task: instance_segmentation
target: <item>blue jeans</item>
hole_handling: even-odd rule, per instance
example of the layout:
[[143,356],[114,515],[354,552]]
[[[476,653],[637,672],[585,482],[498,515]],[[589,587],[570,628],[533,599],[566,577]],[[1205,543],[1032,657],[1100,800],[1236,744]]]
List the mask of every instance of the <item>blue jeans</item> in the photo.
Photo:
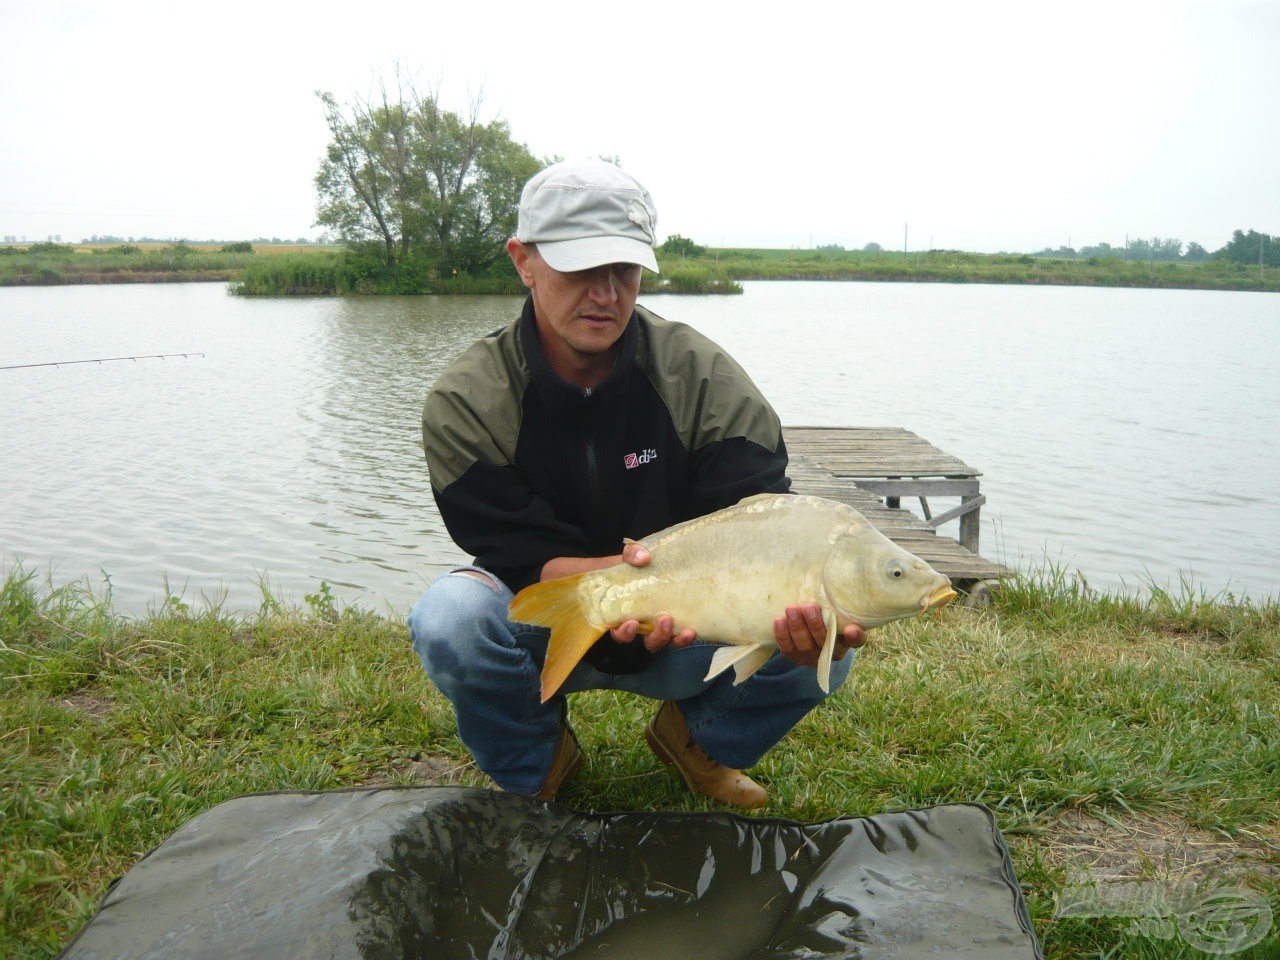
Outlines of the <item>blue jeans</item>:
[[[503,790],[524,794],[538,793],[552,762],[559,729],[562,698],[558,695],[544,705],[540,700],[540,674],[549,636],[548,629],[508,620],[512,592],[485,572],[473,567],[457,569],[436,579],[409,613],[410,636],[429,677],[455,707],[459,735],[479,765]],[[740,769],[752,766],[824,697],[812,668],[797,666],[777,654],[743,684],[734,686],[732,669],[707,682],[704,678],[716,646],[699,642],[683,649],[666,648],[654,656],[644,673],[608,675],[581,661],[561,688],[562,694],[592,689],[623,690],[659,700],[677,701],[697,745],[721,764]],[[832,691],[845,681],[854,657],[852,652],[831,666]],[[463,571],[482,574],[482,580]]]

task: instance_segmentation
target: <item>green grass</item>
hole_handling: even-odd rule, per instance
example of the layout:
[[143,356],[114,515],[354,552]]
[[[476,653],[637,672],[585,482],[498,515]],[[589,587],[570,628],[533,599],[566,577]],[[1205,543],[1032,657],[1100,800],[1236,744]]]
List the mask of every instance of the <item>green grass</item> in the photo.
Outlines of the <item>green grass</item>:
[[[1244,885],[1280,909],[1280,606],[1195,595],[1099,596],[1052,570],[1040,570],[998,590],[989,608],[949,607],[939,615],[874,630],[845,688],[807,719],[752,772],[772,793],[764,814],[813,821],[956,801],[980,801],[993,808],[1009,845],[1039,935],[1048,957],[1203,957],[1177,935],[1166,939],[1124,917],[1054,918],[1058,894],[1079,870],[1107,871],[1130,879]],[[484,784],[457,738],[450,708],[422,675],[402,623],[355,609],[336,609],[324,584],[295,611],[267,597],[254,617],[194,608],[175,597],[144,620],[125,619],[80,584],[55,586],[15,569],[0,591],[0,957],[50,958],[91,915],[107,886],[177,827],[222,800],[257,791],[433,782]],[[560,798],[580,810],[716,810],[685,792],[644,746],[640,733],[653,704],[624,695],[598,692],[572,698],[573,718],[590,762]],[[1280,941],[1274,928],[1268,941],[1236,956],[1278,958]]]

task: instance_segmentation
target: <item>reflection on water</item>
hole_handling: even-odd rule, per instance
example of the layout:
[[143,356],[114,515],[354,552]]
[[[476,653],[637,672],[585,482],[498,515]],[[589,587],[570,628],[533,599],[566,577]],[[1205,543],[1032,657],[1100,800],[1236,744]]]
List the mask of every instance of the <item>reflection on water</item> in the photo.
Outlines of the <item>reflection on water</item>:
[[[465,346],[517,314],[519,298],[386,298],[247,300],[227,296],[221,284],[0,289],[0,365],[192,351],[205,357],[0,371],[1,552],[62,582],[83,577],[110,590],[118,610],[141,613],[171,592],[190,602],[223,597],[231,609],[257,609],[263,584],[280,599],[298,604],[324,580],[343,601],[403,613],[434,575],[465,557],[448,540],[432,501],[420,443],[420,409],[427,387]],[[1280,592],[1280,508],[1273,497],[1280,398],[1275,368],[1277,300],[1255,294],[896,284],[754,283],[742,297],[656,298],[650,304],[662,314],[695,324],[736,355],[790,423],[905,426],[984,471],[983,553],[1011,565],[1034,566],[1045,559],[1082,572],[1094,586],[1173,585],[1188,571],[1198,589],[1273,596]]]

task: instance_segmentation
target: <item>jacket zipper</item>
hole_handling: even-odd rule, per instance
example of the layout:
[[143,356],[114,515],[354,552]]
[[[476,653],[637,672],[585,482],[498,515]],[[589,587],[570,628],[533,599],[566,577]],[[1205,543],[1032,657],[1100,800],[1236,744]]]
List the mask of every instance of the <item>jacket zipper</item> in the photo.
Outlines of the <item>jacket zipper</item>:
[[[584,452],[587,477],[589,504],[590,514],[598,526],[603,511],[600,482],[595,441],[591,430],[589,417],[584,438]],[[582,397],[590,403],[593,392],[591,388],[585,388]]]

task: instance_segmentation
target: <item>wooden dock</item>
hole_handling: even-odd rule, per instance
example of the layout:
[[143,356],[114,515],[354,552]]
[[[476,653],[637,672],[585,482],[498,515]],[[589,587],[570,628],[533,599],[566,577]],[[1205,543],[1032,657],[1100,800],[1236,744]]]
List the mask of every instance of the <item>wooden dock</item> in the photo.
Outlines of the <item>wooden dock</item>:
[[[979,556],[980,510],[986,499],[980,492],[980,472],[950,454],[945,453],[911,431],[900,428],[786,426],[783,432],[791,462],[789,472],[795,492],[821,496],[847,503],[865,515],[882,533],[961,585],[1013,576],[1012,570]],[[928,499],[937,497],[960,498],[957,506],[935,516]],[[959,540],[936,534],[938,526],[958,518]],[[902,498],[918,498],[924,518],[900,507]]]

